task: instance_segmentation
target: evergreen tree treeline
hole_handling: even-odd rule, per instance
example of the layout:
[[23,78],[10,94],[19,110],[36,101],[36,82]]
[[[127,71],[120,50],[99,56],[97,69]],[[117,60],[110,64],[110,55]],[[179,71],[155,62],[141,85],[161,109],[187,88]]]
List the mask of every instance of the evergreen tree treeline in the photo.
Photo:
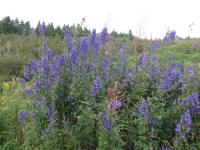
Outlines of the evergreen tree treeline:
[[[59,25],[55,27],[54,26],[52,22],[46,25],[44,21],[43,22],[39,21],[35,28],[31,28],[30,23],[29,21],[25,22],[22,20],[21,21],[17,18],[14,20],[7,16],[8,17],[4,17],[1,21],[0,19],[0,33],[5,34],[9,34],[28,35],[35,35],[39,36],[38,29],[39,25],[42,24],[45,28],[45,36],[48,37],[53,37],[57,35],[61,36],[63,39],[65,29],[68,28],[70,31],[70,33],[74,34],[77,29],[77,31],[78,35],[75,36],[79,37],[88,36],[91,32],[87,27],[83,27],[79,24],[76,25],[76,27],[74,23],[72,26],[66,25],[64,23],[63,27],[59,26]],[[130,37],[130,39],[133,39],[132,31],[130,30],[129,29],[129,33],[118,33],[113,29],[112,33],[110,34],[114,37]]]
[[6,17],[1,20],[0,21],[0,33],[7,34],[14,33],[12,34],[26,35],[30,35],[31,28],[30,23],[29,21],[28,21],[24,23],[24,22],[22,19],[20,22],[18,18],[14,19],[16,20],[10,20],[12,19],[8,16]]

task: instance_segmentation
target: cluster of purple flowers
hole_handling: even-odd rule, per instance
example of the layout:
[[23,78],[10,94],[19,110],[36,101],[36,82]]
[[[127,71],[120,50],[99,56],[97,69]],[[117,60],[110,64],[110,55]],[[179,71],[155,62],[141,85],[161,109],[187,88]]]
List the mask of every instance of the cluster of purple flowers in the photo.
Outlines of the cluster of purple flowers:
[[106,41],[107,32],[107,28],[104,28],[101,33],[100,36],[100,40],[103,45],[105,45]]
[[158,42],[152,41],[154,42],[149,43],[146,48],[147,51],[152,51],[153,53],[156,49],[160,48],[160,44]]
[[189,109],[191,115],[194,115],[200,113],[200,107],[199,96],[198,92],[193,92],[192,94],[187,96],[187,97],[180,99],[174,101],[174,104],[181,104],[183,108],[185,108]]
[[149,109],[145,99],[143,97],[142,100],[140,102],[140,108],[139,112],[141,116],[144,116],[147,120],[148,118],[148,113]]
[[130,84],[132,79],[133,79],[134,75],[134,72],[135,68],[133,67],[128,67],[130,68],[126,69],[125,74],[125,82],[129,84]]
[[117,51],[120,52],[122,50],[123,46],[123,42],[121,40],[117,47]]
[[85,55],[83,56],[87,56],[89,49],[89,43],[87,39],[86,38],[82,38],[80,45],[81,51],[79,51]]
[[41,23],[38,28],[38,32],[40,36],[41,35],[44,39],[44,27]]
[[175,42],[174,41],[176,37],[176,31],[174,30],[170,31],[172,32],[167,32],[164,37],[163,40],[163,45],[168,45],[169,43],[169,41]]
[[91,85],[89,93],[89,95],[94,96],[96,94],[98,94],[100,89],[102,85],[102,82],[100,76],[97,76],[96,80],[94,81],[93,85]]
[[186,129],[187,133],[190,133],[191,129],[192,121],[190,113],[191,112],[187,109],[184,114],[183,116],[182,114],[180,121],[181,123],[186,125]]
[[108,67],[109,63],[109,59],[106,57],[105,57],[102,62],[102,67],[104,68]]
[[184,71],[188,73],[188,77],[193,79],[194,77],[195,72],[194,67],[192,64],[191,66],[189,66],[185,68],[184,67]]
[[144,54],[145,53],[142,53],[137,61],[137,65],[143,69],[144,69],[150,65],[150,61],[149,56]]
[[148,119],[148,123],[158,125],[158,120],[153,117],[151,117]]
[[172,149],[166,146],[166,147],[163,145],[162,144],[161,150],[172,150]]
[[120,57],[119,66],[122,67],[125,65],[126,54],[122,54]]
[[64,33],[64,41],[63,39],[64,43],[68,43],[70,40],[70,33],[69,29],[66,29]]
[[94,44],[95,43],[96,37],[96,29],[93,29],[92,33],[89,35],[89,44],[92,49]]
[[103,112],[100,112],[98,118],[99,123],[102,119],[103,123],[102,130],[105,131],[109,131],[111,127],[111,125],[106,115],[105,116]]
[[18,121],[21,122],[23,121],[25,123],[26,122],[26,118],[27,112],[28,111],[24,110],[21,109],[18,116]]
[[159,70],[160,68],[160,64],[157,63],[157,56],[153,53],[155,52],[151,52],[152,63],[151,64],[148,70],[147,69],[147,73],[151,76],[150,77],[149,81],[151,81],[151,80],[156,78],[157,77],[158,77]]
[[178,70],[177,69],[177,65],[172,66],[170,63],[169,66],[168,65],[165,69],[164,67],[165,72],[161,74],[161,76],[162,82],[160,82],[159,87],[165,90],[166,91],[172,87],[173,86],[178,86],[180,84],[180,80],[183,79],[184,76],[182,72]]
[[74,97],[72,95],[68,95],[66,99],[67,101],[72,102],[74,101]]
[[55,111],[53,102],[51,102],[49,107],[48,107],[46,102],[47,100],[44,96],[42,99],[43,106],[45,109],[44,108],[44,113],[45,113],[49,120],[48,121],[48,125],[46,129],[44,130],[42,130],[42,134],[41,139],[45,139],[43,138],[45,137],[49,138],[50,136],[50,131],[54,131],[55,129],[55,123],[57,119],[56,116],[56,111]]
[[[39,89],[43,87],[45,89],[50,89],[51,84],[54,84],[58,82],[59,80],[59,76],[58,76],[61,72],[61,66],[63,65],[64,61],[64,57],[63,55],[57,56],[52,57],[52,50],[49,49],[42,55],[40,60],[37,61],[33,60],[29,60],[30,68],[28,66],[24,66],[24,71],[25,69],[24,76],[25,78],[29,79],[31,75],[37,74],[36,78],[33,79],[33,84],[31,88],[29,89],[24,89],[24,92],[30,95],[30,96],[34,94],[34,91],[38,91]],[[25,80],[23,79],[21,79],[19,80],[23,88],[25,85]]]
[[120,108],[121,106],[121,101],[115,99],[115,100],[110,99],[110,100],[108,104],[108,108],[115,109],[113,110]]
[[98,37],[96,38],[95,38],[93,46],[93,55],[97,58],[98,58],[100,47],[100,38]]
[[153,126],[150,134],[150,135],[151,140],[154,136],[155,128],[154,130]]
[[185,134],[182,129],[182,126],[185,126],[186,130],[186,134],[187,132],[189,134],[191,130],[192,121],[189,109],[187,109],[184,114],[184,115],[181,116],[180,123],[177,124],[177,126],[175,130],[176,132],[181,134],[181,136],[185,143],[186,141],[187,143],[187,139]]

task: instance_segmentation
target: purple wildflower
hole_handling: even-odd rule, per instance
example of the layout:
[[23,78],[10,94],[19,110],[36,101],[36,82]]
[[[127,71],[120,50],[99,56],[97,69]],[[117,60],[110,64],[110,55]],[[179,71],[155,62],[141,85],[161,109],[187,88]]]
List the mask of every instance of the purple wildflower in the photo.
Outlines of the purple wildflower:
[[42,97],[42,99],[41,99],[43,104],[46,105],[47,99],[48,98]]
[[24,73],[24,77],[27,79],[29,79],[30,75],[29,73],[25,72]]
[[164,147],[164,145],[162,145],[161,150],[170,150],[172,149],[168,147]]
[[173,86],[176,86],[180,84],[179,80],[180,82],[180,79],[184,78],[183,77],[183,73],[181,71],[177,70],[173,67],[168,66],[166,69],[166,72],[162,74],[161,75],[162,81],[159,85],[159,87],[163,88],[165,91],[169,89]]
[[32,87],[36,90],[40,89],[40,84],[38,80],[34,79],[33,84],[33,86]]
[[33,60],[31,60],[29,61],[31,68],[31,69],[33,72],[37,70],[37,61]]
[[109,63],[109,59],[105,57],[102,62],[102,67],[104,68],[108,67]]
[[24,87],[26,82],[23,78],[19,78],[20,85],[23,87]]
[[169,33],[166,33],[163,39],[163,45],[168,45],[169,41]]
[[77,55],[75,50],[73,49],[72,48],[68,57],[68,59],[69,59],[71,63],[75,63],[77,59]]
[[66,100],[70,102],[73,102],[74,98],[72,95],[68,95],[70,96],[67,96]]
[[122,54],[120,58],[119,65],[119,66],[123,67],[125,65],[125,61],[126,55],[124,54]]
[[139,58],[139,60],[137,60],[138,65],[143,69],[145,69],[148,65],[149,67],[150,63],[149,56],[142,53]]
[[156,60],[157,62],[157,57],[153,52],[152,55],[152,61],[155,66],[157,64]]
[[182,133],[181,136],[185,143],[187,142],[187,139],[184,133]]
[[34,113],[32,113],[31,116],[32,118],[36,118],[36,114]]
[[100,87],[101,89],[102,83],[101,79],[98,75],[97,77],[93,84],[90,88],[90,90],[89,95],[93,96],[98,93],[99,93]]
[[181,126],[178,122],[176,129],[175,130],[176,132],[180,132],[181,130]]
[[41,37],[44,37],[44,27],[41,23],[38,28],[38,33],[43,36]]
[[79,145],[77,150],[81,150],[81,147]]
[[85,38],[84,37],[81,41],[81,48],[82,52],[86,55],[88,54],[89,45],[87,39]]
[[97,59],[98,58],[98,54],[100,47],[100,38],[99,37],[95,39],[93,46],[93,51],[94,57],[95,55]]
[[64,41],[63,39],[64,43],[68,43],[70,39],[70,33],[69,29],[66,29],[64,33]]
[[89,35],[89,44],[92,48],[94,44],[96,39],[96,29],[93,29],[92,33]]
[[47,50],[47,55],[50,60],[52,61],[53,57],[53,51],[50,49]]
[[117,51],[120,51],[123,47],[123,42],[121,40],[117,47]]
[[178,139],[177,135],[174,139],[174,143],[177,144],[178,143]]
[[154,136],[154,133],[155,129],[152,127],[151,133],[150,136],[151,140]]
[[153,117],[152,117],[148,119],[148,123],[158,125],[158,120]]
[[28,72],[30,69],[28,66],[24,66],[24,70]]
[[101,33],[100,36],[101,43],[104,44],[106,43],[106,38],[107,32],[107,28],[104,28]]
[[115,109],[117,109],[121,107],[121,101],[117,100],[113,100],[111,99],[108,104],[108,108]]
[[186,125],[186,129],[187,133],[190,133],[192,123],[192,119],[191,118],[189,109],[187,109],[184,114],[184,115],[181,116],[180,122]]
[[149,51],[153,51],[153,53],[156,49],[160,48],[160,46],[158,42],[156,42],[152,41],[154,42],[149,43],[146,48],[148,52]]
[[144,98],[142,98],[142,100],[140,102],[140,108],[139,113],[145,117],[146,119],[148,116],[148,106]]
[[154,149],[151,145],[149,149],[150,150],[154,150]]
[[46,41],[44,41],[42,47],[43,50],[46,54],[47,50],[46,45]]
[[18,121],[20,122],[24,121],[25,124],[26,121],[26,117],[27,111],[25,110],[20,110],[18,117]]
[[109,131],[111,127],[111,125],[106,115],[103,114],[105,113],[100,112],[98,118],[99,122],[101,119],[103,122],[102,130],[105,131]]
[[163,45],[168,45],[170,40],[171,40],[173,43],[176,37],[176,32],[177,31],[173,30],[170,32],[166,33],[163,39]]
[[176,36],[176,32],[177,31],[173,30],[171,31],[169,36],[172,42],[174,42]]

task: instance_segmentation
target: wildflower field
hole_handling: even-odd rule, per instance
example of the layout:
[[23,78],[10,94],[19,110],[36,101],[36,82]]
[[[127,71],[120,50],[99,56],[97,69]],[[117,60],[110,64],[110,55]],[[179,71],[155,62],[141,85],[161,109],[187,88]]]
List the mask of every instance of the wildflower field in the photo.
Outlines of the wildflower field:
[[199,47],[194,45],[191,48],[185,40],[176,39],[176,31],[173,30],[167,33],[162,41],[151,41],[146,45],[142,52],[137,51],[137,46],[134,46],[128,42],[119,41],[116,46],[112,46],[117,42],[107,31],[105,27],[100,34],[97,34],[95,28],[88,37],[82,37],[78,38],[70,33],[68,29],[65,30],[63,40],[65,47],[61,54],[54,54],[54,51],[48,48],[43,25],[39,25],[39,30],[42,47],[39,56],[37,60],[29,60],[24,67],[23,77],[15,78],[7,82],[2,81],[0,89],[0,149],[5,150],[94,150],[131,150],[135,149],[140,150],[158,150],[187,149],[196,150],[200,149],[200,102],[199,98],[200,90],[200,58],[200,51]]

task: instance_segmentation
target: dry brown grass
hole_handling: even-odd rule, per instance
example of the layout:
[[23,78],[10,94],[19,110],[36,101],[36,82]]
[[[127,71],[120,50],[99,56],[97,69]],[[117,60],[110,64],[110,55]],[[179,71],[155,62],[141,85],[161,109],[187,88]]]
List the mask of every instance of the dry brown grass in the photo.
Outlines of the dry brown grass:
[[193,47],[198,47],[200,44],[200,39],[198,38],[193,38],[189,40],[188,39],[189,44],[195,46]]
[[139,20],[137,26],[136,36],[133,41],[135,46],[135,49],[137,54],[140,53],[144,52],[146,48],[145,48],[144,44],[145,46],[144,42],[145,40],[141,38],[143,38],[145,34],[147,29],[146,30],[146,25],[145,25],[147,21],[147,17],[146,16],[140,17],[139,15]]

